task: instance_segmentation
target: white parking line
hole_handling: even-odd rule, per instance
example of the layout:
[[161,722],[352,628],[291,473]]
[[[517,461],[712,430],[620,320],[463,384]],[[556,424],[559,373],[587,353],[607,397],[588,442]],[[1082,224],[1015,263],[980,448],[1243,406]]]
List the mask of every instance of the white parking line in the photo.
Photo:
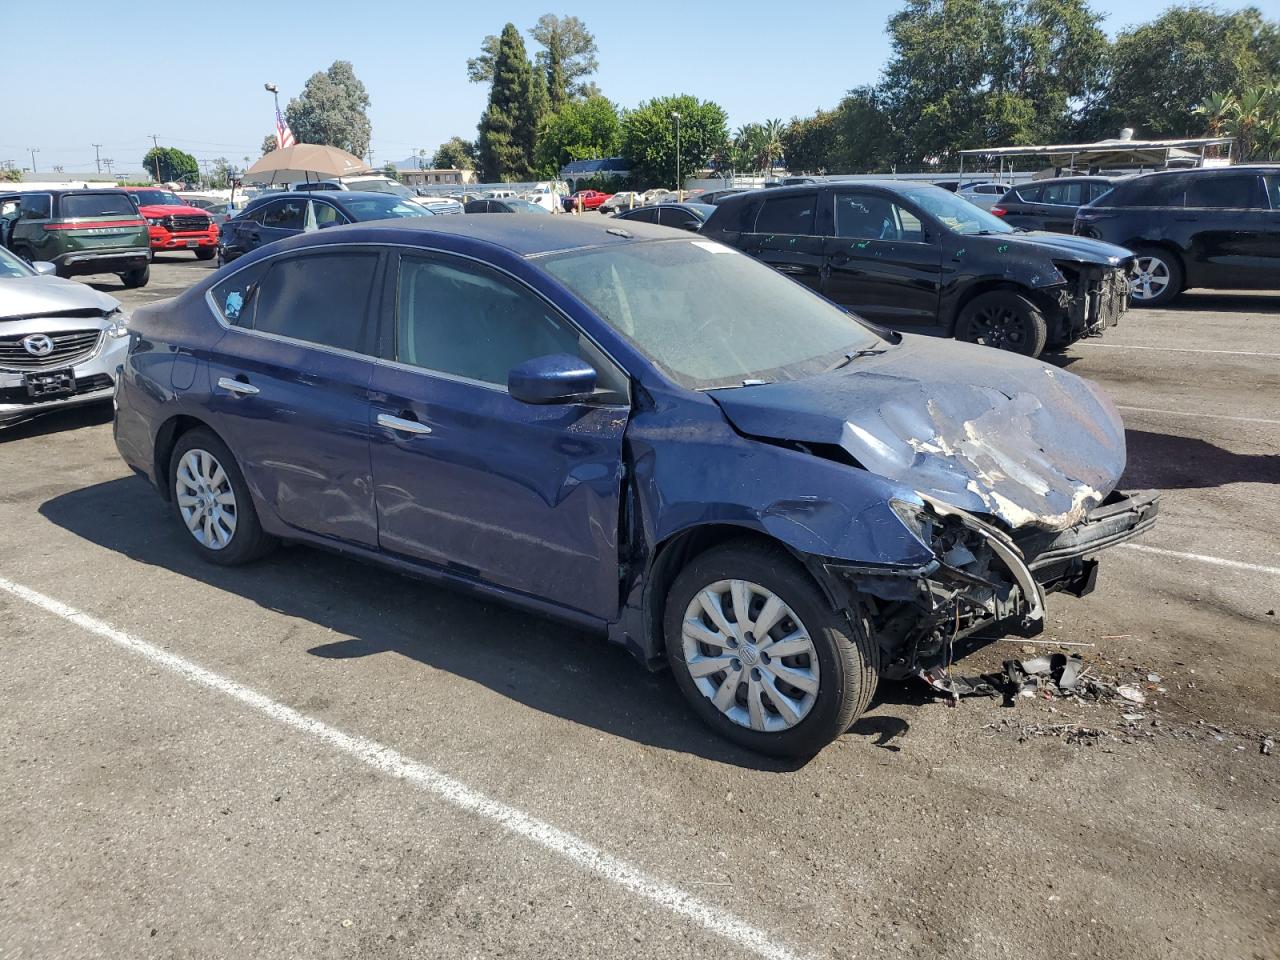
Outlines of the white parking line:
[[1097,343],[1086,341],[1077,341],[1075,346],[1098,348],[1138,350],[1203,354],[1213,354],[1265,358],[1280,358],[1280,353],[1255,352],[1245,351],[1190,348],[1177,348],[1141,345],[1133,345],[1109,343]]
[[1280,419],[1255,418],[1203,413],[1198,411],[1182,411],[1117,404],[1117,409],[1139,412],[1204,419],[1213,419],[1249,423],[1273,425],[1280,425]]
[[494,800],[430,766],[415,761],[378,742],[347,733],[297,711],[231,679],[222,676],[16,582],[0,577],[0,589],[136,654],[184,678],[235,699],[271,719],[309,735],[395,779],[402,780],[457,807],[487,819],[618,886],[703,927],[707,931],[749,951],[772,960],[798,960],[798,955],[775,941],[764,932],[677,887],[652,878],[634,866],[569,833],[508,804]]
[[1126,549],[1135,550],[1154,554],[1191,560],[1217,566],[1280,576],[1280,567],[1274,567],[1186,552],[1177,551],[1140,544],[1127,543],[1119,545]]

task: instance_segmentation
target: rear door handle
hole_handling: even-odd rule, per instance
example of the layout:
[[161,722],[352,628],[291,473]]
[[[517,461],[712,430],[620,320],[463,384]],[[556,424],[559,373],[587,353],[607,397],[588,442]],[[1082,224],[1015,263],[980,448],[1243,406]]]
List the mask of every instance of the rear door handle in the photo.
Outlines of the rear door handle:
[[259,388],[247,382],[241,380],[224,377],[220,377],[217,382],[218,387],[236,395],[251,396],[256,395],[260,392]]
[[417,435],[426,435],[432,432],[429,426],[415,419],[408,419],[388,414],[377,414],[376,421],[378,426],[401,432]]
[[788,264],[781,264],[776,266],[776,269],[780,272],[787,274],[802,274],[806,272],[806,270],[803,266]]

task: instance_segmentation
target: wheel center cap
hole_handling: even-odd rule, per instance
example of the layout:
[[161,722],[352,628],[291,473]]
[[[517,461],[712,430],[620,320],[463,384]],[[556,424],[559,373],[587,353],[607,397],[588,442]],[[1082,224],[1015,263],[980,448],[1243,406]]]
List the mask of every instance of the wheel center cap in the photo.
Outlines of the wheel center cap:
[[743,663],[749,666],[755,666],[759,661],[759,654],[755,646],[751,644],[742,644],[738,651],[739,657]]

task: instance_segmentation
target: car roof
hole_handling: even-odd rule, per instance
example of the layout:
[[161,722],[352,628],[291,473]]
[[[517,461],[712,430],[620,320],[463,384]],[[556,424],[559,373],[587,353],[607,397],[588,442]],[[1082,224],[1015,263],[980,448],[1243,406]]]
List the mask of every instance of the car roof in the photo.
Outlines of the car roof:
[[1153,171],[1139,176],[1143,178],[1153,177],[1158,178],[1179,175],[1192,175],[1197,176],[1229,174],[1233,172],[1244,171],[1250,171],[1258,173],[1269,172],[1280,174],[1280,164],[1272,163],[1257,163],[1253,164],[1238,164],[1222,167],[1178,168],[1160,171]]
[[612,217],[586,218],[515,213],[503,216],[428,216],[357,223],[328,229],[282,241],[294,249],[331,243],[391,243],[430,246],[438,237],[446,236],[485,243],[525,258],[586,247],[623,244],[637,240],[687,239],[687,234],[668,227],[629,221],[624,226]]

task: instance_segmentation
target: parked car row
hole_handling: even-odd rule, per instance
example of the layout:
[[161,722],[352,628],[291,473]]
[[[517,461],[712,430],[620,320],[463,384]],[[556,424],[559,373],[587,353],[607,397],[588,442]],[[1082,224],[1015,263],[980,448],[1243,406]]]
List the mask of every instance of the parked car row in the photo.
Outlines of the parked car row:
[[[625,645],[648,668],[668,666],[692,709],[718,732],[751,749],[782,755],[811,755],[847,729],[870,702],[879,677],[904,677],[948,661],[952,641],[985,629],[1031,637],[1044,627],[1050,592],[1084,595],[1095,585],[1099,553],[1150,528],[1158,510],[1157,495],[1116,490],[1125,463],[1124,426],[1096,385],[1031,359],[871,325],[778,270],[830,245],[831,262],[862,246],[922,278],[935,254],[972,279],[1001,261],[1034,290],[1026,271],[1071,270],[1068,298],[1114,268],[1100,242],[1064,237],[1056,248],[1030,246],[996,218],[939,189],[879,185],[853,190],[821,184],[758,192],[718,206],[706,226],[759,260],[697,234],[598,217],[426,217],[321,228],[261,246],[177,296],[136,311],[116,395],[115,439],[122,458],[170,503],[176,527],[198,555],[215,564],[246,564],[284,540],[321,546],[561,619]],[[268,198],[247,213],[289,203],[295,220],[318,216],[316,205],[380,196],[349,192]],[[882,293],[924,309],[901,286],[882,280]]]

